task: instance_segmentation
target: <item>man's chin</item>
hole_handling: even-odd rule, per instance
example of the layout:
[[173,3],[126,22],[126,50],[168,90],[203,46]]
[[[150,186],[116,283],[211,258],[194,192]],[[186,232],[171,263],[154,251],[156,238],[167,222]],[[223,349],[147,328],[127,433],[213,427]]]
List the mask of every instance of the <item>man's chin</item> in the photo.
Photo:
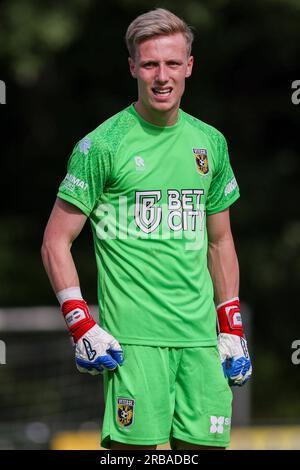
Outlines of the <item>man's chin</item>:
[[165,113],[171,112],[175,110],[175,109],[180,106],[177,106],[176,103],[169,101],[165,100],[167,101],[153,102],[150,105],[150,109],[151,107],[153,111]]

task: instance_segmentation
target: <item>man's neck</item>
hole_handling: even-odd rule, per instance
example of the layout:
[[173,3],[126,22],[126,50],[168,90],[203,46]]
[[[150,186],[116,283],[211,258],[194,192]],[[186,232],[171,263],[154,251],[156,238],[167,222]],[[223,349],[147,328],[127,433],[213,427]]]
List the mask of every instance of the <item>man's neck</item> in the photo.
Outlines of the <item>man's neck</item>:
[[165,113],[153,110],[150,110],[144,107],[143,104],[138,101],[134,105],[137,112],[144,120],[152,124],[163,127],[175,125],[178,119],[178,106],[174,109],[170,110],[170,112]]

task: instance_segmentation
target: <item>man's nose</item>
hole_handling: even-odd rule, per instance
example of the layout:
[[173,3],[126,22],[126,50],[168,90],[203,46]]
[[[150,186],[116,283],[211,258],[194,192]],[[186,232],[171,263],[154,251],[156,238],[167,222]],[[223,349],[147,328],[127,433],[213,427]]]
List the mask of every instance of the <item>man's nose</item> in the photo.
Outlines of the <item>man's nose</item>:
[[157,72],[156,79],[159,83],[166,83],[168,80],[169,79],[168,74],[167,67],[163,65],[160,65],[158,68]]

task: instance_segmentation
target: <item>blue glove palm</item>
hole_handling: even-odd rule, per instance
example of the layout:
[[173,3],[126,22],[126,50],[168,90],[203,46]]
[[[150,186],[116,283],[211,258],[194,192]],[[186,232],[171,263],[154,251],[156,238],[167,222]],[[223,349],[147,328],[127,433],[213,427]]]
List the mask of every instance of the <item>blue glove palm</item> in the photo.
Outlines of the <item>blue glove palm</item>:
[[218,339],[218,346],[222,365],[225,377],[227,377],[230,386],[242,386],[250,379],[252,372],[252,367],[247,346],[247,341],[243,338],[233,334],[220,333]]

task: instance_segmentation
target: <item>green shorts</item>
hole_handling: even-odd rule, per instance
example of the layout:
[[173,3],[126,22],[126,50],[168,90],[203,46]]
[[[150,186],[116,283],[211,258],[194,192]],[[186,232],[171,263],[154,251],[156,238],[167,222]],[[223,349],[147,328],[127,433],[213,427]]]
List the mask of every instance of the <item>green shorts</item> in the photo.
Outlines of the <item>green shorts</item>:
[[158,445],[176,439],[199,445],[228,447],[230,438],[232,392],[224,376],[217,348],[217,346],[184,348],[123,345],[125,361],[115,372],[105,372],[104,377],[105,410],[102,433],[102,447],[110,448],[110,440],[133,445]]

